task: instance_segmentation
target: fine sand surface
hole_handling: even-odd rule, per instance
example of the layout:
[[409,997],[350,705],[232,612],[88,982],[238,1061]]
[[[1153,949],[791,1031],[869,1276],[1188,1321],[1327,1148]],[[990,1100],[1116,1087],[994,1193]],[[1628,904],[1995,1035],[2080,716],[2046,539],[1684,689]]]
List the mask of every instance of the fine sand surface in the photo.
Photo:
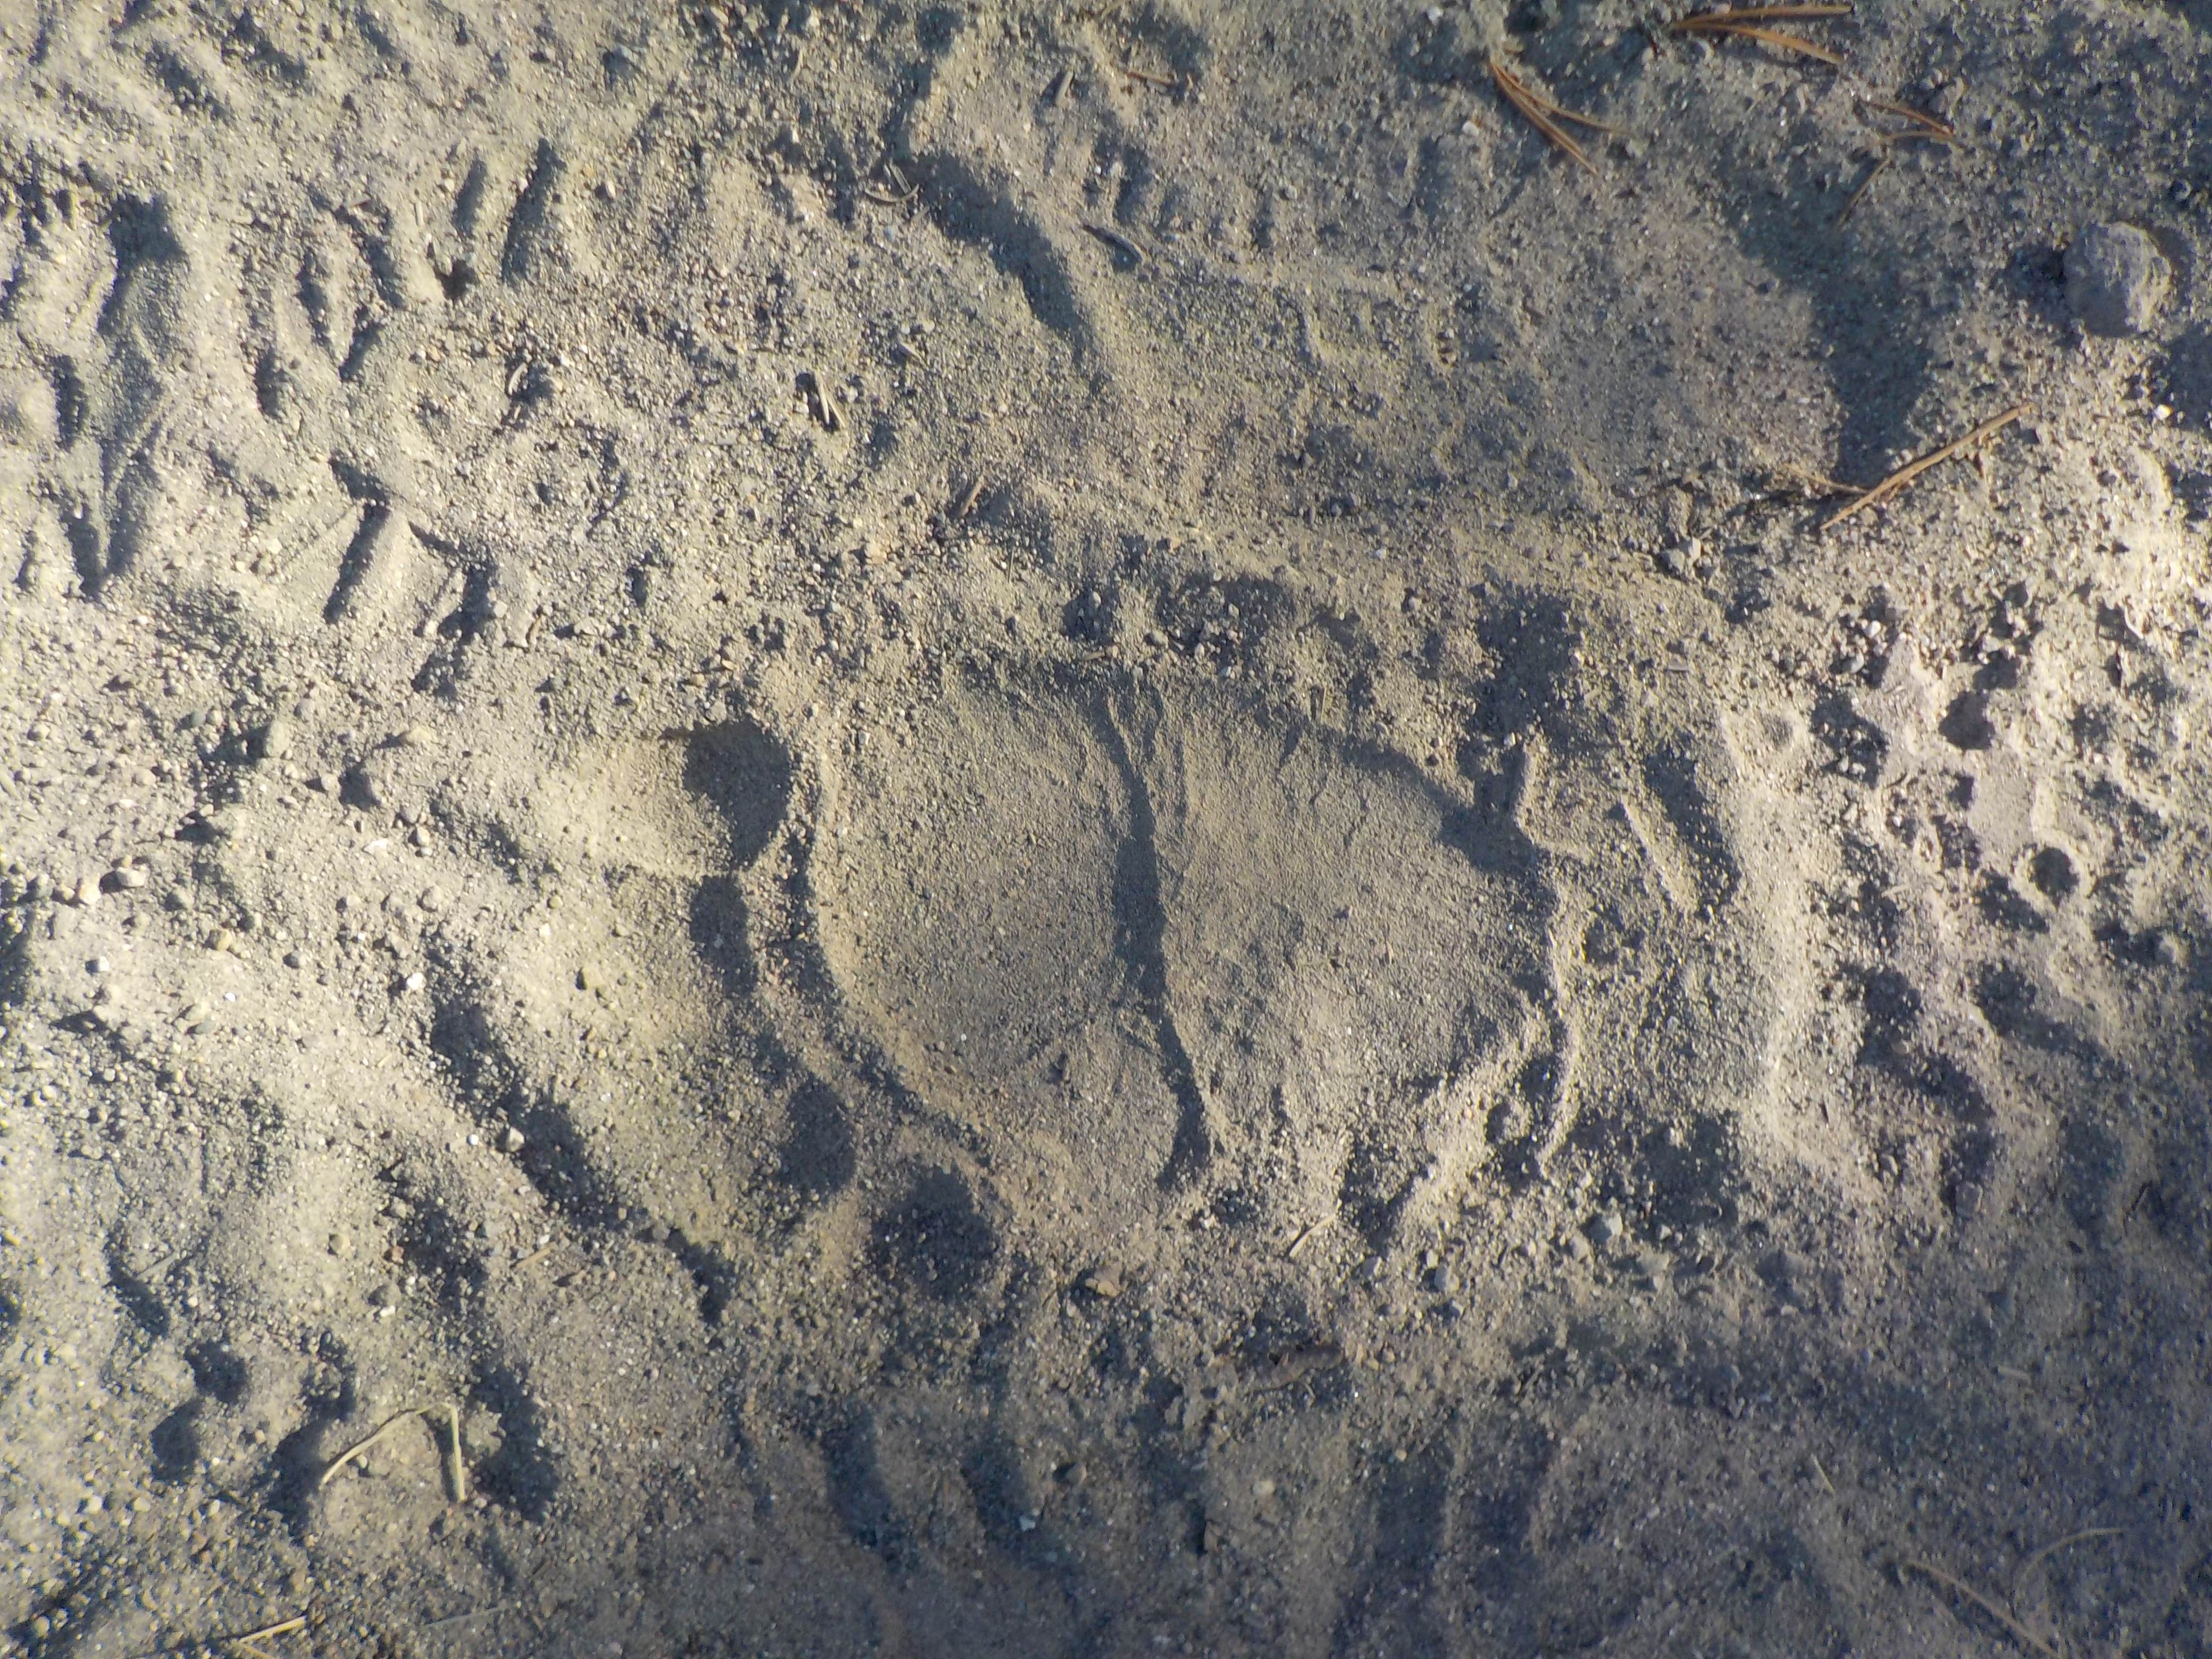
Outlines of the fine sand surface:
[[[0,0],[0,1653],[19,1656],[1908,1656],[2212,1655],[2212,653],[2211,0],[1861,0],[1856,14],[1685,35],[1665,0],[877,3],[875,0]],[[1848,518],[1851,492],[2004,415],[2014,417]],[[1554,107],[1571,154],[1504,96],[1493,62]]]

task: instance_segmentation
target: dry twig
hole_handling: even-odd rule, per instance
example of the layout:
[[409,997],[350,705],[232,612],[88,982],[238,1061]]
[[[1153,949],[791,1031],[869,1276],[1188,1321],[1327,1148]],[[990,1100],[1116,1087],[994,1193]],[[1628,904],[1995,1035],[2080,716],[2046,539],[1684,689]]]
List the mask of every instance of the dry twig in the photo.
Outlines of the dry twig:
[[1923,473],[1943,461],[1978,445],[2027,412],[2029,405],[2023,402],[1984,422],[1959,439],[1904,465],[1829,518],[1822,526],[1824,532],[1860,512],[1888,501],[1899,494]]
[[1548,140],[1595,177],[1598,171],[1581,145],[1558,124],[1563,120],[1609,134],[1620,134],[1621,128],[1568,110],[1534,90],[1493,57],[1489,60],[1489,72],[1503,96]]

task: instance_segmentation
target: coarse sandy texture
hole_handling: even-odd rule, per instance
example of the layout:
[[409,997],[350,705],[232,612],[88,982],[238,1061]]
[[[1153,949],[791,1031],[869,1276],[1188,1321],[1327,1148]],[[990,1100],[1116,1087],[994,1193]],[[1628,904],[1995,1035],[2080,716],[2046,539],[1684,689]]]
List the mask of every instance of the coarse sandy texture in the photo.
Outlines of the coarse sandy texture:
[[[1659,4],[837,4],[547,0],[15,0],[0,7],[0,1651],[139,1656],[305,1619],[237,1652],[337,1655],[1941,1655],[2212,1653],[2212,1164],[2206,524],[2212,506],[2211,3],[1889,1],[1770,26],[1812,46],[1670,33]],[[1858,487],[2024,402],[2021,418],[1830,529]],[[1492,58],[1586,126],[1587,171],[1500,97]]]

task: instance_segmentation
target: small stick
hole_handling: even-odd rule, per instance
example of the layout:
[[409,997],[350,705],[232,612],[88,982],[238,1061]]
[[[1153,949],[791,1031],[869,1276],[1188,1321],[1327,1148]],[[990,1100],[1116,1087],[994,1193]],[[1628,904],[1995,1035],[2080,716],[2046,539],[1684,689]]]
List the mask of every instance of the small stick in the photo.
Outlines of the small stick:
[[1506,100],[1547,139],[1587,172],[1596,177],[1599,172],[1580,144],[1557,124],[1561,118],[1608,132],[1620,131],[1603,123],[1570,112],[1535,93],[1505,68],[1495,57],[1487,65],[1494,82]]
[[411,1407],[389,1419],[364,1439],[348,1449],[328,1466],[318,1481],[318,1489],[325,1487],[351,1462],[364,1455],[380,1443],[404,1423],[424,1415],[423,1408]]
[[466,1468],[463,1453],[460,1421],[457,1405],[448,1401],[445,1409],[448,1433],[447,1460],[447,1474],[452,1498],[457,1504],[466,1503],[469,1495]]
[[1133,66],[1125,66],[1122,72],[1128,79],[1173,90],[1182,83],[1177,77],[1140,70]]
[[1145,252],[1138,244],[1109,227],[1091,222],[1080,222],[1082,228],[1097,239],[1137,265],[1144,264],[1146,256]]
[[510,1269],[510,1273],[519,1272],[552,1252],[556,1247],[556,1243],[549,1243],[538,1247],[516,1260]]
[[984,487],[984,475],[979,471],[973,478],[964,491],[950,506],[948,517],[954,522],[964,519],[975,505]]
[[1832,1497],[1836,1495],[1836,1489],[1831,1480],[1818,1458],[1815,1455],[1810,1460],[1813,1471],[1820,1481],[1822,1486]]
[[2022,402],[1974,428],[1964,436],[1903,465],[1833,515],[1821,526],[1824,532],[1863,510],[1891,499],[1929,469],[1991,436],[2027,413],[2030,405]]
[[1298,1252],[1317,1229],[1318,1223],[1309,1223],[1300,1230],[1290,1243],[1284,1253],[1284,1260],[1288,1261],[1295,1258]]
[[871,188],[863,188],[858,193],[863,200],[885,206],[899,206],[911,199],[917,192],[919,187],[910,187],[904,194],[897,196],[888,195]]
[[1928,1564],[1914,1559],[1906,1559],[1899,1562],[1900,1570],[1919,1573],[1936,1583],[1955,1593],[1990,1616],[2030,1650],[2049,1659],[2063,1659],[2058,1650],[2038,1638],[2006,1609],[1962,1581]]

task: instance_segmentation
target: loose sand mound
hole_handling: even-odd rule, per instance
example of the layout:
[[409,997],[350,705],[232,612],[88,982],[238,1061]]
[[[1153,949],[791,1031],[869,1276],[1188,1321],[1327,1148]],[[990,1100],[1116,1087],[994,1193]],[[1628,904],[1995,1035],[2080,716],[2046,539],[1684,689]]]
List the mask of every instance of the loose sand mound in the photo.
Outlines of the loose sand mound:
[[[261,1630],[267,1654],[2210,1653],[2206,769],[2212,320],[2203,290],[2212,9],[2101,0],[1971,14],[1900,0],[1700,35],[1631,0],[1403,7],[387,3],[35,1],[0,15],[0,573],[11,577],[0,678],[0,1623],[6,1652],[140,1656]],[[2019,416],[1832,527],[1851,492],[2024,402]],[[1502,97],[1492,66],[1578,114],[1579,162]]]

